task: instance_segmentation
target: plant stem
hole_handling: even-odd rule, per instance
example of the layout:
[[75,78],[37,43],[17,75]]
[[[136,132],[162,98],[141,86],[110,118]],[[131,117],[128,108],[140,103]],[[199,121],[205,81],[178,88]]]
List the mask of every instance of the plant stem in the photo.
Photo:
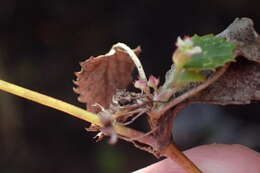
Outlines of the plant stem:
[[202,173],[202,171],[191,161],[178,149],[174,143],[170,143],[162,153],[165,156],[173,160],[179,165],[187,171],[187,173]]
[[[98,115],[94,114],[76,106],[70,104],[54,98],[49,96],[44,95],[34,91],[18,86],[2,80],[0,80],[0,90],[13,94],[49,107],[59,110],[75,117],[91,123],[102,127],[103,125]],[[128,141],[133,142],[131,139],[150,146],[154,148],[158,145],[156,139],[151,136],[146,135],[142,132],[116,124],[115,123],[114,128],[118,135],[122,136],[122,138]],[[196,167],[181,151],[177,149],[177,147],[172,144],[167,147],[165,151],[163,152],[164,156],[168,157],[176,161],[177,163],[188,171],[188,173],[201,173]]]
[[210,78],[201,84],[197,87],[190,90],[182,95],[178,96],[180,97],[175,98],[166,105],[166,106],[156,113],[157,116],[160,116],[156,118],[158,118],[162,115],[167,111],[176,105],[193,96],[199,92],[203,90],[209,86],[211,84],[221,77],[228,68],[230,64],[231,63],[228,63],[221,68]]
[[120,48],[126,51],[127,52],[134,63],[135,64],[139,74],[139,77],[143,80],[147,81],[147,78],[142,66],[142,65],[139,59],[131,48],[126,45],[127,44],[122,43],[118,43],[114,45],[113,44],[113,48],[119,47]]
[[97,125],[102,126],[100,119],[97,115],[90,112],[86,111],[83,109],[70,104],[54,98],[39,93],[22,87],[12,84],[2,80],[0,80],[0,90],[19,96],[24,98],[41,104],[61,111],[69,114],[78,118]]
[[[0,80],[0,90],[16,95],[21,97],[38,103],[61,111],[80,119],[81,119],[85,121],[96,125],[102,127],[103,125],[98,115],[95,114],[73,105],[65,102],[46,95],[27,89],[10,83],[2,80]],[[156,142],[152,137],[147,136],[140,138],[137,137],[144,136],[144,133],[134,130],[117,124],[116,123],[114,127],[118,135],[120,135],[126,137],[130,139],[135,138],[139,139],[137,141],[148,145],[152,145],[154,146]]]

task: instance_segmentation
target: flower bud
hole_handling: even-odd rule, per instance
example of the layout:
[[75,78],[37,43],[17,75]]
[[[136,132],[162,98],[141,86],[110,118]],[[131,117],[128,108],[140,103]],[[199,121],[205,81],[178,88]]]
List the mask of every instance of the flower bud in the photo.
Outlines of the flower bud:
[[152,88],[155,89],[157,89],[157,87],[159,84],[159,79],[152,75],[149,77],[149,79],[147,85]]
[[139,89],[143,91],[146,91],[148,88],[147,81],[140,79],[136,81],[135,80],[134,87]]

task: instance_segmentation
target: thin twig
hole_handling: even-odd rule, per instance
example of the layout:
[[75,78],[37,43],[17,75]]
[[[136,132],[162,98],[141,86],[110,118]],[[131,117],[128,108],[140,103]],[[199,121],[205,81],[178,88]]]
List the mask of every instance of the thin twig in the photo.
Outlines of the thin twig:
[[197,93],[203,90],[208,87],[208,86],[214,82],[220,77],[221,77],[228,68],[230,64],[227,64],[220,69],[210,78],[197,87],[192,89],[180,96],[176,98],[175,98],[170,102],[161,110],[154,114],[158,116],[159,116],[158,118],[166,112],[167,111],[176,105],[180,103],[186,99],[193,96]]
[[149,110],[147,109],[145,109],[141,111],[140,110],[129,112],[131,115],[129,115],[130,118],[133,114],[137,113],[139,113],[135,116],[130,120],[124,123],[120,123],[121,125],[126,126],[132,123],[146,112]]
[[[153,129],[146,133],[145,133],[141,136],[139,136],[135,138],[131,138],[130,140],[135,141],[137,141],[141,138],[143,138],[147,136],[151,135],[157,130],[158,130],[159,127],[157,127]],[[153,146],[153,148],[154,148],[154,147]]]
[[122,107],[122,111],[119,111],[112,115],[113,119],[116,119],[126,115],[131,114],[139,113],[140,111],[139,107],[140,108],[144,107],[146,103],[142,103],[144,104],[136,105],[131,105],[124,107],[122,105],[121,109]]
[[127,141],[128,141],[132,142],[133,140],[131,139],[136,139],[134,140],[140,143],[145,144],[152,147],[153,149],[156,145],[157,147],[157,140],[153,137],[150,135],[145,135],[145,133],[129,128],[116,124],[114,127],[115,131],[120,135],[119,137]]

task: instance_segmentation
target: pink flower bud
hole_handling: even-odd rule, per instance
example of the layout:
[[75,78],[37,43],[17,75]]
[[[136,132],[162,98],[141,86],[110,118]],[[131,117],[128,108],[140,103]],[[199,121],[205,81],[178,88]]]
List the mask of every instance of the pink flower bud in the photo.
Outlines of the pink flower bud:
[[152,88],[156,89],[159,84],[159,79],[152,75],[149,77],[149,79],[147,85]]
[[136,81],[135,80],[134,87],[139,89],[143,91],[147,90],[148,88],[147,82],[144,80],[140,79]]

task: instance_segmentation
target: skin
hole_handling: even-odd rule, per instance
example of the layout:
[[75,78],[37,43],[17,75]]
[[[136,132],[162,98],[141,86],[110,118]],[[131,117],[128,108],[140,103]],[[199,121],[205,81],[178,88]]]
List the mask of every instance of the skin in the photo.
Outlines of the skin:
[[[184,151],[184,154],[190,158],[204,173],[260,173],[260,154],[244,146],[235,144],[236,145],[216,144],[212,144],[210,145],[205,145],[197,147]],[[133,172],[134,173],[187,173],[173,161],[168,159],[165,159],[140,170]]]

